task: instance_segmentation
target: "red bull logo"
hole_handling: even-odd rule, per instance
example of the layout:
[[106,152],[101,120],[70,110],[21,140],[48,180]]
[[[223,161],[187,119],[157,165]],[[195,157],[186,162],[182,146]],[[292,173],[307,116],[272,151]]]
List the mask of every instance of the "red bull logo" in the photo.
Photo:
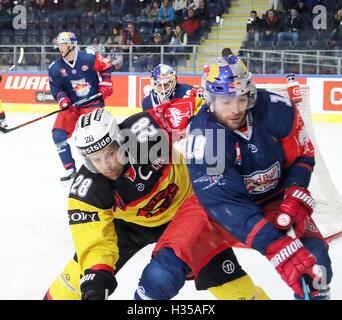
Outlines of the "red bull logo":
[[79,80],[72,80],[71,82],[73,89],[77,95],[77,96],[82,97],[84,97],[88,95],[90,91],[91,85],[83,78]]
[[268,168],[267,169],[254,172],[249,175],[244,175],[244,182],[249,193],[252,194],[258,194],[267,192],[277,186],[279,181],[281,170],[279,161],[278,161]]

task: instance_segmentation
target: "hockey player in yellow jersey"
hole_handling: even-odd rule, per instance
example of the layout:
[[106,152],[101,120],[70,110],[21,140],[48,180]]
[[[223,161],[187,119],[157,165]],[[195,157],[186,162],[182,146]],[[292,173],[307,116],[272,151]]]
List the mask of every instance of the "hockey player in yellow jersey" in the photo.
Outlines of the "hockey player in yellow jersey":
[[[76,134],[76,145],[84,160],[84,164],[77,173],[70,190],[68,205],[69,223],[76,251],[74,258],[68,262],[64,269],[47,291],[45,300],[67,299],[104,300],[114,291],[117,285],[115,275],[134,254],[144,247],[157,241],[184,201],[193,194],[186,166],[182,162],[181,158],[172,147],[173,131],[178,130],[178,138],[183,134],[190,118],[194,115],[203,102],[195,97],[174,100],[147,111],[136,114],[128,118],[118,125],[108,111],[99,109],[81,117],[77,123]],[[203,266],[195,280],[197,289],[207,289],[219,299],[269,299],[262,289],[256,286],[240,266],[231,248],[225,247]],[[236,265],[233,273],[225,273],[221,266],[224,260],[230,260]],[[165,152],[165,145],[169,146]]]

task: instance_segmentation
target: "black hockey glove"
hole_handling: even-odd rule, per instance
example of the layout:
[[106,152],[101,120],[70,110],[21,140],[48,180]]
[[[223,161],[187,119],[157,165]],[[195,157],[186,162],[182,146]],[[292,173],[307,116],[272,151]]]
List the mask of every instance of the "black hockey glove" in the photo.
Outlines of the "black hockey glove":
[[84,275],[81,279],[80,283],[80,287],[82,295],[81,300],[106,300],[109,295],[113,293],[117,286],[117,282],[113,274],[108,271],[104,270],[95,270],[87,269],[84,274]]

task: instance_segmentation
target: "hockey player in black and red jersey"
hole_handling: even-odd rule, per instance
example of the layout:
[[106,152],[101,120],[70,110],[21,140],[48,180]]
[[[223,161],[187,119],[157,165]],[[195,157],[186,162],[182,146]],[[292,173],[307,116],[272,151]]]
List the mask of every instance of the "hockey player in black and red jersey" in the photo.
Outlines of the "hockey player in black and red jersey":
[[[75,162],[72,156],[70,146],[67,141],[73,133],[76,123],[80,115],[90,112],[96,108],[100,107],[104,107],[104,100],[111,95],[113,91],[111,77],[112,65],[110,61],[97,53],[89,52],[82,52],[78,50],[76,34],[70,32],[61,32],[54,41],[55,47],[59,49],[61,57],[52,63],[49,67],[49,81],[51,92],[61,108],[69,107],[68,110],[58,113],[52,132],[53,140],[57,147],[58,153],[65,169],[65,174],[61,177],[61,181],[71,180],[75,175],[76,171]],[[82,99],[89,98],[98,92],[102,93],[102,97],[78,107],[74,107],[71,105]]]
[[[174,136],[181,137],[189,121],[203,102],[194,97],[169,102],[153,109],[133,115],[118,125],[115,120],[107,110],[99,109],[81,117],[78,121],[76,131],[76,146],[84,158],[84,164],[78,172],[70,189],[68,208],[69,222],[76,251],[74,258],[66,265],[63,271],[47,291],[44,299],[78,299],[93,300],[106,299],[115,289],[117,285],[115,275],[134,254],[144,247],[157,241],[184,202],[193,194],[187,169],[179,155],[172,152],[172,140]],[[192,245],[195,256],[203,250],[208,254],[199,261],[196,271],[196,285],[198,289],[207,289],[220,299],[269,299],[262,289],[255,286],[251,279],[241,268],[231,248],[224,242],[210,242],[210,236],[214,237],[215,232]],[[178,271],[192,273],[187,269],[182,267],[177,256],[173,254],[162,273],[156,273],[156,284],[163,283],[164,299],[170,299],[183,284],[178,282],[175,287],[163,281]],[[222,265],[229,260],[232,268],[226,270]],[[179,129],[176,135],[172,132]]]

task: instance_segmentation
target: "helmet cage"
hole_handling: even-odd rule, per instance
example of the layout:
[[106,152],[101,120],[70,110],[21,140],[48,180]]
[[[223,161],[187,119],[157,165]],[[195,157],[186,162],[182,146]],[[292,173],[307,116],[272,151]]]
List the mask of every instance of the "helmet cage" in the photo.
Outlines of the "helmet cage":
[[152,70],[151,75],[151,85],[153,90],[158,96],[161,101],[165,100],[165,99],[169,98],[174,91],[176,87],[177,83],[177,79],[176,72],[173,68],[167,65],[160,64],[156,68]]

